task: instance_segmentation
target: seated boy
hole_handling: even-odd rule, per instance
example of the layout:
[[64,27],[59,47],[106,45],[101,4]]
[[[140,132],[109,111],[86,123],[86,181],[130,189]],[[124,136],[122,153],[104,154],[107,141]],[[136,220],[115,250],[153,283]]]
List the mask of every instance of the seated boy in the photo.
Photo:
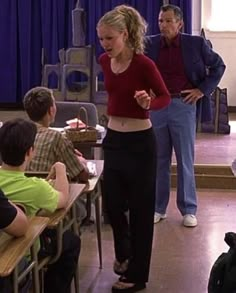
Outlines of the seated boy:
[[59,161],[65,164],[70,180],[74,180],[82,182],[87,182],[89,178],[89,173],[86,164],[86,160],[82,157],[81,153],[74,149],[73,144],[63,134],[56,130],[49,128],[50,124],[54,122],[56,111],[56,105],[52,90],[44,87],[36,87],[27,92],[24,98],[24,107],[30,119],[36,123],[37,129],[37,136],[36,134],[34,153],[32,159],[27,167],[28,170],[37,171],[49,171],[51,167],[54,163]]
[[[36,123],[37,129],[37,133],[34,146],[34,154],[26,169],[32,171],[49,171],[52,165],[56,162],[63,162],[66,166],[67,173],[69,176],[70,180],[82,182],[88,182],[89,176],[89,172],[86,164],[86,160],[84,159],[79,151],[75,150],[72,143],[63,134],[56,130],[49,128],[50,124],[54,122],[56,111],[55,99],[51,90],[45,87],[35,87],[27,92],[24,98],[24,107],[30,119]],[[86,217],[86,209],[84,200],[80,198],[77,201],[79,223]]]
[[[69,197],[69,186],[67,178],[65,165],[59,162],[53,165],[51,174],[55,174],[54,188],[46,180],[33,177],[26,177],[24,174],[25,168],[32,157],[34,142],[37,130],[36,125],[32,122],[21,119],[14,119],[4,123],[0,130],[0,152],[2,159],[2,167],[0,170],[0,187],[8,198],[13,202],[22,204],[25,208],[27,215],[34,215],[42,209],[52,213],[57,209],[65,207]],[[62,292],[60,293],[70,292],[70,285],[77,265],[80,248],[80,238],[72,233],[70,230],[63,234],[63,251],[58,261],[53,264],[48,266],[45,276],[44,288],[45,292]]]

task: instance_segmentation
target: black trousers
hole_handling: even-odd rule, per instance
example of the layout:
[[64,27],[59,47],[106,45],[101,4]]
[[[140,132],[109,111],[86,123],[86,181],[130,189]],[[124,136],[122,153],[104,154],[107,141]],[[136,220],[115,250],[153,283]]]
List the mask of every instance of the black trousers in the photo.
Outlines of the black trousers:
[[[153,222],[155,199],[156,161],[156,141],[152,128],[147,130],[134,132],[119,132],[108,129],[106,136],[103,141],[104,157],[104,196],[108,217],[113,230],[115,254],[117,260],[121,262],[129,258],[129,266],[125,275],[130,282],[147,282],[148,280],[152,247],[153,229]],[[129,211],[129,219],[127,219],[126,212]]]
[[[44,276],[44,289],[45,293],[57,292],[58,293],[71,293],[70,289],[72,280],[75,272],[78,261],[80,250],[81,242],[79,237],[70,231],[66,231],[63,235],[62,253],[59,259],[53,264],[49,265]],[[51,254],[53,249],[55,251],[56,247],[55,246],[55,239],[56,235],[55,230],[46,229],[44,232],[44,238],[48,237],[51,241],[51,248],[53,248],[49,253]],[[41,250],[39,253],[39,258],[42,258],[46,253],[41,246]],[[40,245],[43,245],[42,241]]]

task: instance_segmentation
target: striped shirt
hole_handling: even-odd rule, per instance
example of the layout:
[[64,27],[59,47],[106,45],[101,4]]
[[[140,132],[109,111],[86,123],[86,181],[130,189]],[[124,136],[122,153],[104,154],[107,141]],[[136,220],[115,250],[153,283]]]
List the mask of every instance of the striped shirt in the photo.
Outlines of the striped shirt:
[[27,170],[34,171],[49,171],[52,165],[57,162],[61,162],[66,165],[66,169],[70,179],[76,179],[80,173],[80,172],[84,170],[84,166],[80,162],[74,150],[73,144],[66,138],[64,134],[60,133],[60,132],[37,124],[37,133],[35,141],[33,158],[27,167]]

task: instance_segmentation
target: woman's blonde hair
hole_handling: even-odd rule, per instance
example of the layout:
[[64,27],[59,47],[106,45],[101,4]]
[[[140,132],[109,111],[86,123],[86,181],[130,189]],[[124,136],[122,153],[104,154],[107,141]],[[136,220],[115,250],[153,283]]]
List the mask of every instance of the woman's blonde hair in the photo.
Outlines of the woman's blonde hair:
[[144,53],[144,40],[145,34],[147,30],[147,23],[137,10],[130,6],[124,5],[119,5],[112,10],[104,14],[98,22],[97,28],[102,25],[106,25],[110,26],[119,31],[122,32],[127,29],[128,33],[128,43],[131,48],[137,53]]

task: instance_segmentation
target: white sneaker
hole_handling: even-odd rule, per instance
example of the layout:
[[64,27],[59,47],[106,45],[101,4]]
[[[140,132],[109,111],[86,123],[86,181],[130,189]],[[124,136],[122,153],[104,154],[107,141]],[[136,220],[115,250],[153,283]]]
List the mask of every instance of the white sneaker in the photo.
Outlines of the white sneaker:
[[183,216],[183,225],[186,227],[193,227],[197,226],[197,219],[195,215],[189,214],[187,214]]
[[154,215],[154,224],[160,222],[161,220],[166,218],[168,216],[166,214],[162,214],[155,212]]

